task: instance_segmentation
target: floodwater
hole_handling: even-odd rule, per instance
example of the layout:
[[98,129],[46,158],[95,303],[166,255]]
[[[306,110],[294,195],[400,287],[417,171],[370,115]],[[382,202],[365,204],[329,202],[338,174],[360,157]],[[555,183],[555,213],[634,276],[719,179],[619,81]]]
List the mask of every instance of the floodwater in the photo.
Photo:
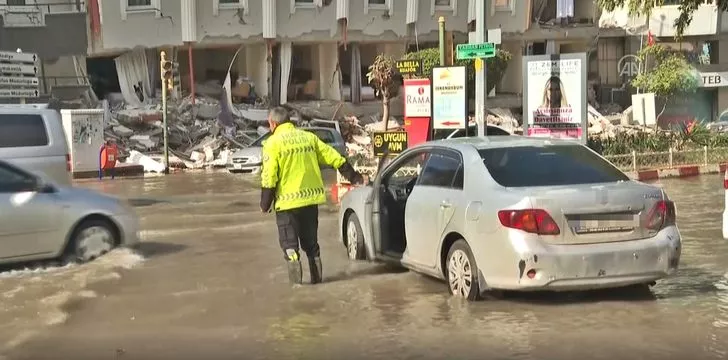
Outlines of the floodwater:
[[596,359],[728,359],[728,243],[720,234],[723,205],[722,177],[714,176],[660,181],[676,203],[683,244],[681,268],[676,275],[657,284],[648,295],[617,291],[565,294],[508,295],[471,304],[449,296],[443,283],[409,272],[371,263],[349,263],[337,236],[335,208],[321,209],[320,233],[326,282],[318,286],[289,287],[272,215],[259,213],[258,196],[248,177],[219,173],[199,173],[137,179],[124,179],[84,182],[83,186],[130,198],[142,218],[143,244],[139,251],[118,250],[87,265],[29,270],[15,268],[0,273],[0,359],[251,359],[260,358],[283,359],[385,358],[394,359],[564,359],[568,357]]

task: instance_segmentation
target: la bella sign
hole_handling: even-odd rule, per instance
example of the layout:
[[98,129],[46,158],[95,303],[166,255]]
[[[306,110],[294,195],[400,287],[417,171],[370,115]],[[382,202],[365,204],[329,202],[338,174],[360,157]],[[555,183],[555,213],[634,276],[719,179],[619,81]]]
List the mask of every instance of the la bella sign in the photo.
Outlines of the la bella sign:
[[429,79],[405,79],[404,82],[404,115],[409,118],[426,117],[431,117],[431,88]]

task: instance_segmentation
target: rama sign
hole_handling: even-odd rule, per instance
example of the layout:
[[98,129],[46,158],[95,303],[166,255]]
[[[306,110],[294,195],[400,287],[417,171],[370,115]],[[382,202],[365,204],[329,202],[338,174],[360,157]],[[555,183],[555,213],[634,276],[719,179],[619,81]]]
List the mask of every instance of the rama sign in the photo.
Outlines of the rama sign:
[[404,79],[404,96],[405,94],[404,113],[405,117],[409,118],[418,117],[431,117],[431,88],[429,79]]

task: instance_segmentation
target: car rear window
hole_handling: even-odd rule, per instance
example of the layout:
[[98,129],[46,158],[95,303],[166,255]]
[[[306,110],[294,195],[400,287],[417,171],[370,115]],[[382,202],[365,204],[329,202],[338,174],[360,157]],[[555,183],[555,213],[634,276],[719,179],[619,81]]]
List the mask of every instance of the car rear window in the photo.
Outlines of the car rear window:
[[22,147],[45,146],[49,144],[49,140],[44,121],[40,115],[28,114],[0,114],[0,148]]
[[543,147],[511,147],[479,150],[479,152],[487,169],[496,182],[501,185],[507,187],[552,186],[611,182],[630,180],[625,174],[598,155],[581,145],[559,145]]
[[335,140],[334,136],[331,131],[321,130],[306,130],[316,135],[319,139],[325,143],[330,144],[335,142]]

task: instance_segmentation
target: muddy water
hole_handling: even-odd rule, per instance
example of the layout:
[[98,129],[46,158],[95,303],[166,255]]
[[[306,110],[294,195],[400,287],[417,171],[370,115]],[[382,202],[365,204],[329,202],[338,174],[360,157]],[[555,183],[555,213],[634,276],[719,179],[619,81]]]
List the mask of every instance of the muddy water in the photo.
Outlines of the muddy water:
[[[364,358],[561,359],[568,357],[611,359],[620,357],[645,359],[688,358],[728,359],[728,241],[722,240],[720,231],[723,196],[720,176],[707,176],[686,180],[665,180],[661,183],[678,205],[678,221],[684,241],[681,269],[676,276],[656,284],[651,294],[608,291],[595,293],[512,295],[469,304],[448,296],[444,284],[419,275],[369,263],[349,263],[341,245],[336,242],[336,220],[328,209],[321,210],[320,233],[327,282],[319,286],[289,289],[272,219],[257,210],[257,194],[242,178],[221,174],[198,174],[100,183],[90,182],[83,186],[130,197],[142,217],[145,243],[140,256],[122,251],[80,267],[36,272],[23,271],[0,273],[0,339],[5,340],[8,359],[98,359],[122,356],[126,359],[171,358],[325,358],[360,357]],[[68,298],[78,299],[70,308]]]

